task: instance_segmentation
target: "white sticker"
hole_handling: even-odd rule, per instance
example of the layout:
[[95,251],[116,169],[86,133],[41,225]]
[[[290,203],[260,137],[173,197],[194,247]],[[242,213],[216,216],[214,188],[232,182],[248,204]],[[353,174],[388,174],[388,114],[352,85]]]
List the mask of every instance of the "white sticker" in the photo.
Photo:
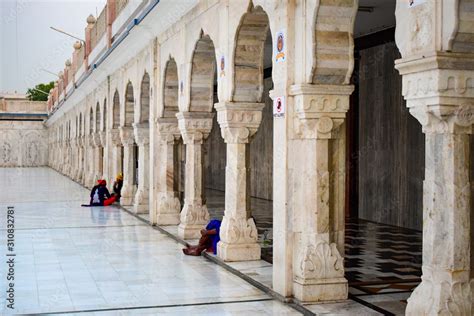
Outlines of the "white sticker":
[[412,8],[425,3],[427,1],[425,0],[407,0],[408,2],[408,7],[411,8]]
[[285,108],[286,106],[285,101],[285,97],[283,96],[279,97],[277,97],[274,99],[273,106],[273,115],[275,118],[279,118],[284,117],[285,113]]

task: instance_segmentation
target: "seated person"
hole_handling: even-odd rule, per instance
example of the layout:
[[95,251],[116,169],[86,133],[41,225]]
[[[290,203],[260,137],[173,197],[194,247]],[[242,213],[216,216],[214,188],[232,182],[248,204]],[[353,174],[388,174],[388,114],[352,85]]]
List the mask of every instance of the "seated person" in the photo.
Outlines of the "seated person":
[[116,197],[115,196],[111,196],[106,186],[106,181],[104,180],[98,180],[98,184],[92,188],[90,195],[90,204],[88,205],[81,205],[84,206],[106,206],[110,205],[114,202],[115,202]]
[[190,246],[183,249],[183,253],[187,255],[200,256],[203,250],[212,251],[215,255],[217,252],[217,244],[220,240],[219,231],[220,231],[221,221],[217,220],[211,220],[206,227],[206,228],[201,230],[201,237],[197,246]]
[[115,183],[114,181],[113,188],[114,194],[116,197],[116,201],[119,202],[120,200],[121,195],[121,191],[123,184],[123,174],[121,173],[119,173],[116,178]]

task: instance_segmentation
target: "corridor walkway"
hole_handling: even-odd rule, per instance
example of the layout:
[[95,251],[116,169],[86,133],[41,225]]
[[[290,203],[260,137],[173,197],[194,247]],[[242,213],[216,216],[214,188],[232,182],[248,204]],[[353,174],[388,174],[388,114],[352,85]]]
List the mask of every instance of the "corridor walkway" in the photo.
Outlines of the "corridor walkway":
[[[184,256],[181,252],[182,246],[136,218],[116,207],[98,208],[84,208],[79,205],[88,202],[88,191],[79,185],[49,168],[0,169],[0,284],[0,314],[39,313],[67,313],[123,315],[136,314],[145,315],[168,314],[217,315],[238,313],[251,315],[264,314],[292,315],[298,313],[293,309],[280,303],[219,266],[202,258]],[[14,310],[7,308],[6,292],[11,281],[7,281],[8,267],[5,260],[14,253]],[[11,205],[14,209],[14,247],[7,250],[7,209]]]

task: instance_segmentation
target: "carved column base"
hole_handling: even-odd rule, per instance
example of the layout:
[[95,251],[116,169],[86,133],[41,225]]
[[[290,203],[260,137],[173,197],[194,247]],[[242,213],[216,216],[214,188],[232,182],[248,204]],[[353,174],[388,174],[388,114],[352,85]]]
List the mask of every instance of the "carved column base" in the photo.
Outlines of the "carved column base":
[[136,193],[135,195],[134,202],[134,207],[133,209],[136,214],[143,214],[148,213],[149,208],[148,189],[149,188],[139,188]]
[[223,242],[218,243],[217,251],[218,257],[227,262],[243,261],[260,260],[261,256],[261,249],[260,245],[256,243],[236,244],[231,244]]
[[121,194],[120,203],[125,206],[131,206],[135,203],[133,203],[136,190],[136,187],[132,185],[128,185],[124,184],[123,189],[122,187]]
[[325,301],[333,301],[346,300],[348,296],[348,284],[346,278],[320,279],[307,279],[295,278],[293,283],[294,295],[297,300],[307,303]]
[[228,262],[231,261],[240,261],[259,260],[261,255],[261,248],[257,241],[258,239],[258,232],[254,220],[251,218],[238,218],[232,217],[233,212],[227,212],[222,221],[220,232],[221,241],[218,244],[217,255],[223,260]]
[[181,204],[178,198],[174,194],[174,192],[162,192],[158,194],[156,206],[156,225],[178,225],[180,222],[180,218]]
[[474,310],[474,279],[469,280],[469,276],[466,272],[459,275],[443,271],[434,272],[430,267],[422,267],[423,273],[422,280],[408,300],[408,304],[406,310],[406,315],[471,315]]
[[197,203],[192,204],[185,202],[180,218],[181,222],[178,228],[178,234],[180,238],[187,239],[197,239],[201,237],[200,231],[206,226],[209,220],[209,215],[208,210],[206,205],[200,205]]

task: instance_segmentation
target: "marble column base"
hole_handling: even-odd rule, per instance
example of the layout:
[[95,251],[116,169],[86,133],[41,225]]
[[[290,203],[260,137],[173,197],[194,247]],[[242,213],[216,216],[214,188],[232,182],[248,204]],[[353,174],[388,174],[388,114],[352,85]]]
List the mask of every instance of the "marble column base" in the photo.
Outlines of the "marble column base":
[[181,206],[180,202],[178,198],[174,196],[174,192],[164,193],[163,192],[158,194],[158,200],[156,203],[156,225],[178,225],[180,222],[180,216]]
[[135,214],[143,214],[148,213],[149,207],[149,203],[148,196],[147,192],[148,188],[139,188],[136,193],[135,195],[134,202],[134,207],[133,209]]
[[205,228],[206,224],[191,224],[181,223],[178,227],[178,235],[180,238],[187,239],[198,239],[202,236],[201,235],[200,231]]
[[217,248],[217,253],[218,257],[227,262],[243,261],[260,260],[261,258],[261,248],[258,243],[232,244],[225,243],[221,241],[218,244]]
[[423,267],[423,271],[422,282],[416,288],[408,300],[406,311],[406,315],[473,315],[474,311],[474,279],[469,280],[469,274],[466,272],[455,275],[448,273],[439,271],[435,273],[427,267]]
[[346,300],[348,297],[348,284],[346,278],[319,279],[313,280],[301,280],[300,278],[296,278],[293,283],[294,294],[295,298],[302,302],[307,303],[326,301],[335,301]]
[[130,186],[124,185],[124,186],[121,191],[121,195],[120,204],[126,206],[131,206],[135,203],[133,203],[135,194],[135,188],[134,186]]
[[198,201],[186,202],[185,203],[180,215],[180,224],[178,228],[178,234],[181,238],[188,239],[199,239],[201,236],[200,232],[207,224],[209,220],[209,215],[208,210],[206,205],[201,205],[199,200]]

